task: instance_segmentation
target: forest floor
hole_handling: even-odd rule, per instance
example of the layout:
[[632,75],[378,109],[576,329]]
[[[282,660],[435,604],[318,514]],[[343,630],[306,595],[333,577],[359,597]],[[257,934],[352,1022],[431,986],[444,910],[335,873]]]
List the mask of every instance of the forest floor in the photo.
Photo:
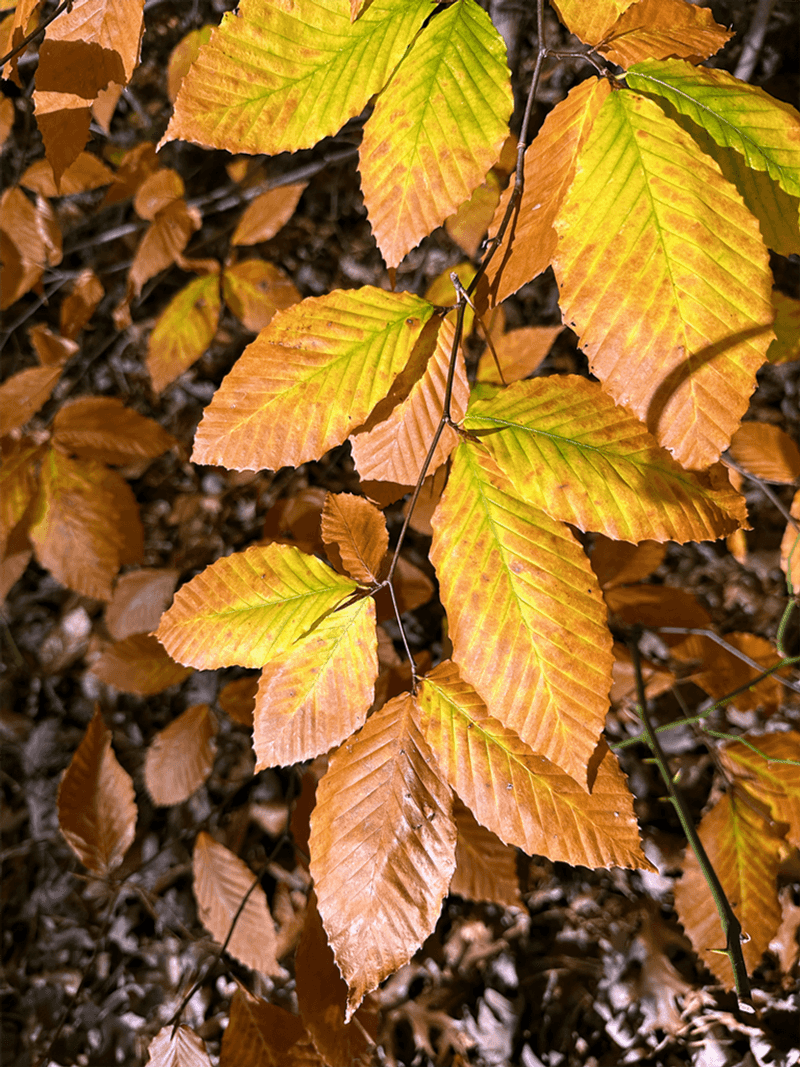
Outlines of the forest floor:
[[[282,834],[304,790],[303,768],[254,773],[250,732],[219,707],[219,691],[247,671],[194,672],[186,682],[149,698],[120,692],[98,680],[90,668],[109,641],[103,603],[72,593],[33,561],[8,592],[0,617],[3,653],[0,693],[2,756],[2,1066],[144,1064],[148,1042],[171,1018],[198,975],[206,976],[182,1013],[216,1055],[237,980],[292,1010],[293,978],[259,979],[217,948],[199,922],[192,888],[191,848],[198,830],[224,826],[229,845],[256,871],[273,903],[279,889],[299,932],[308,877],[302,859]],[[646,850],[661,872],[590,871],[519,854],[520,903],[512,908],[448,897],[436,930],[412,961],[378,990],[379,1033],[376,1063],[569,1067],[628,1064],[762,1067],[798,1063],[800,863],[796,857],[780,870],[785,923],[753,979],[758,1017],[737,1016],[732,998],[701,965],[678,924],[672,894],[686,840],[643,746],[622,751]],[[173,434],[179,446],[143,468],[124,470],[139,503],[145,530],[145,567],[171,569],[186,581],[220,556],[261,539],[281,500],[315,501],[326,491],[358,491],[348,447],[294,470],[245,474],[190,464],[191,441],[203,409],[253,333],[226,310],[215,339],[202,358],[159,396],[154,395],[144,361],[150,327],[189,276],[175,266],[151,280],[132,304],[129,326],[113,318],[144,226],[128,200],[102,207],[103,189],[53,200],[64,239],[64,260],[45,274],[43,296],[29,293],[5,311],[2,323],[3,379],[35,363],[26,330],[36,323],[58,329],[59,290],[91,266],[106,291],[52,398],[32,422],[44,431],[63,402],[83,395],[117,397]],[[283,268],[303,297],[362,284],[389,285],[362,207],[356,165],[357,123],[312,150],[262,161],[261,181],[290,177],[309,182],[290,221],[256,253]],[[787,520],[757,484],[744,483],[752,529],[737,560],[724,542],[670,546],[649,582],[678,587],[697,598],[719,633],[746,632],[774,641],[787,596],[778,550]],[[99,701],[117,757],[136,782],[139,817],[134,845],[120,869],[114,895],[87,875],[59,832],[56,797],[60,779],[88,724]],[[105,133],[95,126],[88,150],[110,158],[163,135],[170,113],[165,71],[172,50],[189,30],[221,18],[224,0],[147,0],[142,60]],[[145,748],[183,709],[210,704],[219,720],[214,768],[205,784],[180,806],[156,807],[141,784]],[[159,157],[183,176],[188,201],[202,212],[203,225],[187,249],[191,256],[224,258],[247,195],[226,154],[173,141]],[[800,90],[796,3],[777,0],[751,81],[794,104]],[[763,367],[747,418],[778,426],[800,442],[800,371],[797,363]],[[665,736],[694,816],[699,821],[715,786],[715,763],[698,731],[685,727]],[[420,292],[465,255],[441,229],[408,256],[397,272],[397,286]],[[13,183],[43,151],[25,89],[14,96],[17,122],[2,155],[2,185]],[[507,327],[559,324],[556,284],[549,272],[506,302]],[[728,710],[726,724],[738,730],[800,729],[798,696],[785,689],[777,707]],[[735,71],[759,3],[723,0],[710,4],[717,20],[739,33],[715,63]],[[435,598],[406,617],[413,652],[438,656],[442,647],[442,610]],[[535,125],[584,71],[578,62],[547,67]],[[568,329],[560,335],[538,373],[589,373]],[[631,736],[631,701],[622,699],[608,716],[609,739]],[[774,258],[776,284],[791,295],[800,283],[798,260]],[[692,671],[654,638],[646,652],[685,679]],[[684,714],[672,688],[656,699],[653,712],[660,723]],[[434,580],[424,533],[411,535],[408,556]],[[520,68],[529,79],[533,27],[520,15]],[[679,686],[684,706],[694,710],[707,695],[690,681]],[[391,535],[403,520],[400,502],[386,511]],[[547,19],[554,45],[569,43],[553,17]],[[792,486],[773,488],[784,509],[791,505]],[[24,59],[19,70],[28,89],[35,66]],[[302,513],[285,526],[302,538]],[[795,628],[788,649],[800,651]]]

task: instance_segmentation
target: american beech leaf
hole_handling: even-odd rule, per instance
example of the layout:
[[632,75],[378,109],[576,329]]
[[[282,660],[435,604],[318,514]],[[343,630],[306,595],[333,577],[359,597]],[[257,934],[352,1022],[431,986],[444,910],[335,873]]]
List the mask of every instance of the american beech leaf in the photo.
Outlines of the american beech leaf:
[[148,1046],[148,1056],[147,1067],[211,1067],[211,1062],[202,1039],[188,1026],[182,1025],[177,1027],[167,1026],[161,1029]]
[[367,584],[379,581],[379,574],[388,546],[388,533],[384,516],[373,504],[361,497],[344,493],[329,493],[326,497],[321,517],[321,533],[325,544],[336,546],[349,576],[355,580]]
[[749,421],[742,424],[731,441],[729,452],[732,459],[751,474],[765,481],[783,484],[794,484],[800,476],[800,450],[792,438],[777,426],[770,424]]
[[771,346],[768,354],[771,362],[777,364],[800,359],[800,300],[796,300],[777,290],[773,290],[773,302],[776,312],[774,327],[776,338]]
[[229,1022],[222,1037],[220,1067],[284,1067],[292,1047],[305,1036],[306,1032],[301,1019],[282,1008],[250,993],[241,987],[235,991],[231,1001]]
[[[362,479],[388,481],[412,486],[416,483],[442,414],[446,383],[455,332],[455,327],[448,317],[441,322],[437,336],[435,348],[422,375],[412,387],[408,397],[399,403],[386,419],[350,438],[353,460]],[[460,347],[456,357],[456,366],[451,404],[451,415],[454,421],[460,422],[465,413],[469,396],[469,387],[463,353]],[[455,430],[446,425],[438,442],[428,470],[434,470],[443,463],[459,441]]]
[[[741,945],[748,972],[755,969],[781,923],[781,911],[776,884],[779,866],[787,847],[776,827],[754,807],[754,801],[734,793],[726,793],[702,819],[697,832],[747,938]],[[693,852],[687,850],[683,866],[683,873],[675,888],[675,905],[678,917],[698,954],[709,969],[728,989],[733,987],[733,976],[729,958],[717,951],[725,947],[717,910],[705,878]]]
[[564,25],[574,34],[587,44],[599,44],[604,38],[608,30],[625,10],[630,7],[634,0],[552,0],[552,4]]
[[196,361],[208,348],[217,330],[221,308],[220,279],[216,272],[195,279],[176,294],[159,317],[150,335],[146,363],[154,391],[160,393]]
[[366,124],[359,157],[365,205],[377,244],[388,267],[395,267],[413,247],[473,195],[498,157],[506,137],[513,104],[504,42],[486,14],[474,0],[456,0],[426,25],[380,97]]
[[338,574],[314,557],[306,555],[293,546],[272,544],[256,546],[220,559],[179,589],[172,606],[162,618],[156,634],[171,656],[179,662],[201,669],[212,669],[223,666],[262,667],[276,657],[289,651],[298,639],[307,634],[321,618],[357,589],[356,583]]
[[201,704],[190,707],[154,737],[147,749],[144,765],[144,777],[148,792],[156,805],[170,805],[182,803],[207,780],[213,767],[215,752],[214,738],[217,732],[217,723],[208,705]]
[[505,907],[516,907],[522,904],[517,871],[516,850],[505,844],[492,832],[479,824],[466,806],[456,799],[454,806],[454,816],[458,833],[456,852],[456,868],[448,891],[470,901],[495,903]]
[[180,258],[193,233],[201,227],[202,219],[197,208],[189,207],[182,198],[176,198],[159,210],[137,248],[128,276],[128,293],[138,296],[147,281],[171,265]]
[[29,329],[28,333],[33,347],[42,365],[63,367],[74,354],[78,351],[80,346],[73,340],[60,336],[41,324],[36,324]]
[[[434,535],[430,555],[436,569],[453,647],[452,657],[463,675],[480,694],[492,716],[514,731],[528,746],[583,784],[606,717],[613,659],[605,607],[599,585],[582,548],[564,524],[550,518],[543,510],[519,499],[510,482],[483,447],[465,443],[456,450],[449,482],[432,520]],[[493,633],[493,640],[476,640],[476,634]]]
[[[503,244],[496,252],[487,270],[492,302],[498,304],[542,272],[550,265],[558,241],[554,225],[566,193],[574,177],[578,155],[604,102],[611,91],[605,79],[589,78],[570,90],[566,98],[558,102],[549,114],[526,153],[524,167],[524,192]],[[514,185],[513,178],[501,200],[489,229],[491,236],[497,232],[508,208]]]
[[488,345],[480,359],[477,372],[477,381],[499,385],[503,384],[507,385],[527,377],[537,369],[547,355],[555,339],[563,330],[563,326],[530,326],[516,329],[503,334],[494,342],[497,364]]
[[248,330],[259,332],[269,324],[277,311],[286,309],[301,302],[301,295],[287,274],[274,264],[258,259],[249,259],[225,268],[222,281],[224,299],[230,310],[238,317]]
[[177,444],[177,440],[154,420],[146,417],[127,407],[117,397],[82,397],[60,407],[53,421],[53,439],[55,444],[63,450],[88,460],[96,460],[109,464],[124,465],[144,459],[153,459]]
[[434,928],[455,867],[456,828],[452,818],[452,800],[449,789],[439,777],[431,752],[415,721],[414,697],[404,693],[373,714],[361,731],[342,745],[330,759],[329,769],[318,785],[310,838],[311,869],[322,919],[338,966],[349,987],[347,1017],[348,1021],[366,993],[407,962]]
[[26,423],[46,403],[62,374],[62,368],[58,366],[39,366],[25,369],[14,374],[0,385],[0,438],[5,436]]
[[689,541],[719,538],[746,524],[745,501],[732,490],[723,467],[704,473],[683,470],[634,416],[614,403],[597,384],[580,377],[544,377],[515,383],[496,395],[481,397],[479,390],[467,413],[465,428],[482,439],[498,465],[512,481],[520,498],[540,507],[553,518],[621,540]]
[[231,245],[250,245],[269,240],[286,224],[293,215],[307,183],[296,183],[279,186],[271,189],[252,200],[245,210],[231,239]]
[[273,469],[317,459],[361,425],[406,364],[424,326],[434,311],[433,306],[410,293],[391,293],[370,286],[354,291],[338,290],[320,298],[308,298],[278,315],[244,352],[207,407],[196,435],[192,459],[197,463],[218,464],[233,469]]
[[640,0],[627,7],[597,46],[597,50],[619,66],[626,68],[642,60],[681,57],[697,64],[721,49],[734,34],[716,23],[710,10],[681,0]]
[[111,733],[105,726],[98,706],[80,744],[74,754],[59,786],[57,806],[60,830],[67,842],[84,865],[95,874],[106,876],[121,863],[134,838],[137,813],[132,777],[119,765],[111,747]]
[[[716,700],[754,681],[762,672],[743,661],[731,651],[702,635],[692,633],[671,650],[673,655],[678,660],[696,660],[700,669],[691,675],[691,680]],[[771,675],[734,696],[730,701],[741,713],[761,707],[768,716],[779,709],[783,696],[783,688],[775,675]],[[755,634],[734,632],[725,634],[725,642],[767,670],[781,662],[776,649],[767,639]]]
[[178,138],[236,153],[271,154],[311,147],[322,138],[336,133],[348,119],[359,114],[373,95],[381,90],[432,8],[430,0],[375,0],[352,26],[345,5],[335,0],[301,0],[290,5],[261,0],[243,0],[236,13],[227,13],[183,81],[163,143]]
[[652,869],[640,846],[632,796],[615,757],[607,748],[599,763],[591,794],[544,757],[533,752],[517,735],[492,716],[474,689],[460,677],[456,665],[446,660],[422,679],[417,697],[420,725],[444,777],[482,825],[493,831],[503,842],[522,848],[525,852],[576,865]]
[[191,674],[191,668],[183,666],[171,658],[153,635],[142,633],[132,635],[116,642],[104,651],[92,664],[90,672],[105,683],[125,692],[131,692],[141,696],[151,696],[182,682]]
[[[47,72],[49,77],[65,79],[70,68],[78,74],[88,74],[97,79],[101,89],[110,79],[123,84],[129,81],[139,60],[143,21],[144,0],[91,0],[91,2],[77,3],[47,27],[45,44],[49,42],[54,50],[52,71]],[[80,92],[73,84],[55,84],[50,87],[62,92]],[[67,67],[68,59],[73,61],[72,68]],[[89,97],[97,95],[93,90]]]
[[35,472],[37,463],[43,451],[42,446],[25,438],[12,442],[1,450],[2,462],[0,469],[0,550],[4,549],[7,539],[28,508],[36,494],[36,483]]
[[33,92],[34,112],[48,162],[52,169],[55,184],[60,185],[62,175],[79,157],[89,137],[91,118],[90,101],[75,93],[37,90]]
[[340,743],[363,724],[374,698],[374,685],[378,672],[374,601],[368,596],[325,616],[309,634],[299,639],[288,652],[265,667],[262,673],[255,704],[253,743],[257,758],[256,771],[272,766],[300,763],[324,753]]
[[780,551],[781,555],[781,567],[786,577],[790,595],[796,594],[800,589],[800,533],[795,525],[800,518],[800,489],[793,498],[790,513],[791,518],[795,520],[795,524],[788,521],[781,541]]
[[73,287],[61,303],[60,314],[60,333],[66,338],[74,340],[91,319],[94,312],[104,294],[104,286],[91,267],[84,269],[77,278]]
[[[193,856],[194,893],[198,908],[198,917],[214,939],[221,944],[225,943],[233,921],[254,881],[253,874],[247,865],[223,845],[214,840],[207,832],[201,831],[197,836]],[[227,952],[246,966],[270,976],[278,976],[284,973],[276,958],[275,951],[276,938],[274,925],[263,888],[258,884],[251,892],[239,915],[227,945]]]
[[687,468],[707,467],[718,459],[742,419],[772,337],[771,272],[758,224],[711,157],[699,154],[695,142],[650,99],[620,90],[608,96],[580,153],[575,176],[555,225],[560,239],[553,259],[564,321],[575,328],[593,371],[616,401],[637,414],[657,438]]
[[46,159],[38,159],[28,167],[20,179],[20,185],[48,197],[64,196],[89,191],[110,184],[114,181],[114,173],[95,155],[82,151],[73,164],[63,173],[59,188],[55,184],[52,168]]
[[636,545],[621,541],[613,541],[599,534],[594,543],[591,555],[591,564],[604,592],[615,587],[642,581],[658,568],[666,554],[666,546],[653,541],[643,541]]
[[180,574],[176,569],[160,568],[145,568],[127,573],[119,578],[115,586],[113,597],[105,612],[106,626],[113,639],[119,641],[134,634],[148,633],[156,629],[162,614],[171,601]]
[[[787,839],[794,846],[800,848],[800,765],[800,734],[797,730],[764,734],[745,734],[743,740],[756,747],[763,756],[741,742],[733,742],[720,747],[719,754],[722,764],[728,772],[736,776],[748,793],[756,797],[769,811],[773,819],[788,824]],[[795,764],[774,762],[779,760],[794,760]]]

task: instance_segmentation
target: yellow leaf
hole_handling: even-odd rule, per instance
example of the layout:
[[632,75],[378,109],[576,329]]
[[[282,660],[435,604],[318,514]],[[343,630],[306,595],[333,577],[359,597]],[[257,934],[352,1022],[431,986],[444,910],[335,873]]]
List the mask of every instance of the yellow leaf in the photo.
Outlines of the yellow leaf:
[[791,517],[795,522],[788,522],[781,541],[781,567],[787,577],[787,584],[791,595],[796,595],[800,589],[800,533],[796,525],[800,519],[800,490],[794,496],[790,512]]
[[662,59],[678,56],[697,64],[722,48],[734,34],[714,22],[711,11],[705,7],[696,6],[683,0],[641,0],[626,8],[596,48],[613,62],[624,68],[645,59]]
[[405,694],[390,701],[331,757],[328,771],[319,783],[310,836],[311,867],[321,916],[338,966],[349,987],[347,1019],[351,1017],[366,993],[408,961],[435,926],[455,865],[456,833],[450,791],[437,774],[428,745],[414,721],[414,697]]
[[[477,690],[492,716],[517,734],[523,742],[585,786],[590,761],[606,719],[613,658],[601,591],[584,552],[568,529],[539,509],[518,499],[507,479],[484,450],[465,443],[456,451],[450,478],[433,519],[434,537],[430,554],[437,571],[455,661],[466,680]],[[476,635],[492,633],[492,639],[476,639]]]
[[552,0],[552,4],[561,20],[569,30],[587,44],[595,45],[601,41],[620,14],[629,7],[635,0]]
[[267,767],[300,763],[323,753],[340,743],[363,724],[374,698],[374,686],[378,673],[374,600],[365,597],[324,617],[307,636],[300,638],[287,653],[264,668],[256,697],[253,743],[257,758],[256,772]]
[[104,682],[124,692],[131,692],[141,696],[150,696],[161,692],[173,685],[181,683],[192,673],[190,668],[184,667],[171,659],[153,635],[141,633],[129,636],[107,648],[92,664],[91,673]]
[[[197,902],[199,919],[215,940],[221,944],[225,943],[235,916],[239,913],[227,946],[227,952],[246,966],[270,976],[284,975],[275,955],[276,934],[263,888],[258,884],[250,893],[254,880],[253,874],[244,862],[203,830],[197,836],[193,856],[194,895]],[[242,908],[242,902],[249,891],[248,899]]]
[[783,484],[793,484],[800,476],[800,449],[788,434],[775,425],[750,421],[742,424],[731,441],[729,451],[731,458],[749,473],[768,482]]
[[460,678],[455,664],[444,661],[422,680],[418,695],[421,727],[443,775],[481,824],[494,832],[502,841],[550,859],[588,866],[653,869],[641,850],[631,794],[614,755],[606,749],[599,763],[591,794],[542,756],[535,754],[511,731],[490,715],[476,691]]
[[347,573],[355,580],[367,584],[378,582],[381,569],[388,546],[388,534],[384,517],[376,507],[365,499],[349,494],[327,494],[321,517],[321,534],[326,545],[337,547]]
[[388,267],[395,267],[413,247],[472,196],[497,158],[508,133],[507,125],[513,106],[503,41],[486,14],[474,0],[456,0],[426,25],[380,97],[366,124],[359,157],[364,201],[377,244]]
[[159,393],[170,384],[206,351],[216,333],[221,306],[219,273],[210,273],[191,282],[176,294],[159,317],[149,338],[146,363],[155,393]]
[[488,346],[480,358],[477,373],[477,381],[492,384],[510,384],[515,381],[523,379],[535,371],[546,357],[555,339],[563,331],[563,326],[531,326],[519,328],[503,334],[497,340],[493,339],[495,350],[500,367],[499,373],[493,354]]
[[167,67],[167,94],[171,102],[175,102],[183,80],[198,56],[201,47],[209,42],[214,27],[210,25],[205,25],[187,33],[171,51]]
[[301,295],[284,271],[275,265],[259,259],[250,259],[225,268],[222,281],[224,299],[229,308],[242,322],[248,330],[259,332],[269,324],[277,311],[286,309],[301,301]]
[[480,392],[471,404],[464,425],[487,445],[498,466],[508,475],[521,499],[543,509],[553,518],[621,540],[689,541],[720,538],[747,523],[745,500],[731,489],[727,473],[721,465],[703,473],[684,471],[633,416],[613,402],[597,384],[576,376],[534,378],[513,384],[498,394],[481,398]]
[[162,618],[156,635],[174,659],[200,669],[212,669],[222,666],[262,667],[274,658],[289,651],[297,639],[308,633],[317,622],[357,588],[356,583],[339,575],[318,560],[286,545],[271,544],[266,546],[256,546],[220,559],[179,589],[172,606]]
[[67,842],[84,865],[95,874],[106,876],[121,863],[134,838],[137,813],[132,779],[119,764],[111,748],[111,733],[105,726],[98,707],[61,781],[58,792],[58,809],[59,827]]
[[[605,100],[611,91],[605,79],[589,78],[571,90],[566,98],[553,108],[526,153],[524,167],[524,192],[503,243],[494,256],[487,271],[492,303],[498,304],[546,269],[550,264],[556,248],[557,237],[554,225],[566,193],[573,179],[578,155]],[[496,234],[507,211],[514,185],[513,179],[502,198],[489,229],[491,235]]]
[[433,306],[411,294],[386,292],[371,286],[354,291],[336,290],[326,296],[309,299],[277,315],[245,351],[215,395],[198,428],[192,457],[195,463],[218,464],[233,469],[273,469],[317,459],[361,425],[407,363],[424,326],[434,311]]
[[148,792],[156,805],[171,805],[183,802],[207,780],[213,767],[215,752],[214,738],[217,732],[217,723],[208,705],[202,704],[190,707],[154,737],[147,749],[144,766],[144,777]]
[[685,468],[707,467],[719,458],[744,414],[772,337],[771,272],[757,222],[711,158],[698,153],[696,143],[652,101],[626,90],[608,96],[580,154],[578,169],[556,225],[560,237],[554,260],[564,320],[575,328],[595,374],[618,403],[636,413]]

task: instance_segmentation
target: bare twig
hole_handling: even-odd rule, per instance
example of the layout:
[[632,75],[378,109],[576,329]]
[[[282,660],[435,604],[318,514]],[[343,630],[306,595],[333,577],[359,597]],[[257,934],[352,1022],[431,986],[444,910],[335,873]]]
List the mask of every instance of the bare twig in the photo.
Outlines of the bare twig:
[[785,520],[800,534],[800,524],[790,513],[780,499],[763,479],[753,474],[732,460],[726,453],[722,458],[723,463],[751,481],[759,487],[763,493],[780,512]]
[[4,56],[0,60],[0,68],[22,51],[31,43],[39,37],[44,34],[49,25],[58,17],[66,11],[71,11],[74,0],[63,0],[56,10],[33,31],[29,34],[16,46]]
[[[764,670],[763,664],[759,663],[726,641],[719,635],[709,629],[676,627],[653,627],[653,631],[657,633],[680,635],[694,635],[706,637],[761,674]],[[800,684],[778,676],[777,680],[787,688],[800,694]],[[786,662],[781,662],[772,668],[766,673],[773,673],[782,667],[793,665],[799,659],[793,658]],[[749,682],[747,688],[751,686],[756,682]]]

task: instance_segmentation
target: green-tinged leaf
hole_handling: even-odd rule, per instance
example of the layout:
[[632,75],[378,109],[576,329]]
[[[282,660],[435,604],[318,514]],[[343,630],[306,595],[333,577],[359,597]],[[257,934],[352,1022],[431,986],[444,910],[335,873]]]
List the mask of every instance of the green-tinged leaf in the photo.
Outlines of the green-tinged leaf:
[[[554,225],[564,197],[574,177],[578,154],[589,134],[595,119],[611,90],[606,79],[588,78],[572,89],[564,100],[559,101],[550,112],[526,153],[524,168],[524,189],[517,212],[513,216],[503,244],[496,252],[487,270],[492,304],[498,304],[549,267],[556,248],[557,236]],[[514,187],[513,177],[501,200],[489,229],[490,235],[497,233],[505,216]]]
[[[780,862],[787,847],[774,825],[758,811],[754,801],[728,792],[701,820],[697,832],[747,938],[741,946],[748,972],[755,969],[782,921],[776,883]],[[729,988],[733,987],[733,973],[728,957],[718,951],[726,946],[717,910],[707,883],[693,852],[688,849],[684,862],[684,872],[675,889],[675,906],[680,920],[696,951],[711,972]]]
[[287,654],[269,664],[263,671],[256,699],[253,742],[257,758],[256,772],[271,766],[298,764],[328,751],[363,725],[374,698],[374,684],[378,674],[375,604],[371,597],[365,597],[325,616],[311,632],[296,643]]
[[[493,717],[515,732],[525,744],[585,786],[588,766],[604,725],[611,682],[612,640],[606,624],[606,611],[599,585],[585,553],[565,525],[550,518],[544,511],[519,499],[511,483],[483,447],[464,443],[456,450],[449,482],[432,520],[434,534],[430,556],[436,568],[455,661],[465,679],[475,687]],[[491,640],[476,636],[492,634]]]
[[595,384],[583,378],[569,376],[538,378],[516,383],[496,395],[473,401],[463,425],[486,444],[499,467],[509,476],[521,498],[546,511],[552,518],[620,540],[688,541],[719,538],[746,524],[745,500],[731,489],[725,469],[716,467],[705,473],[684,471],[656,442],[637,419],[618,406]]
[[714,22],[712,13],[708,8],[694,5],[683,0],[640,0],[626,9],[605,36],[597,49],[613,62],[625,68],[641,60],[665,58],[679,56],[698,63],[720,50],[734,34]]
[[198,428],[192,457],[195,463],[216,464],[235,469],[275,469],[320,458],[328,449],[340,443],[367,418],[409,360],[415,344],[434,309],[432,305],[409,293],[392,293],[368,286],[355,291],[337,290],[320,298],[310,298],[278,315],[245,351],[217,391]]
[[460,678],[455,664],[445,661],[422,680],[417,699],[420,710],[420,725],[443,775],[480,822],[507,843],[554,860],[594,867],[622,867],[652,869],[641,849],[632,798],[614,755],[606,749],[598,765],[591,795],[547,759],[532,752],[517,735],[491,716],[475,690]]
[[2,462],[0,469],[0,553],[2,553],[8,537],[31,503],[36,493],[36,470],[40,457],[43,452],[42,446],[23,438],[22,440],[9,443],[9,448],[1,450]]
[[390,701],[367,721],[366,725],[331,757],[328,771],[319,783],[309,842],[311,866],[320,912],[338,966],[349,987],[348,1020],[367,992],[408,961],[435,927],[455,866],[456,833],[450,790],[439,776],[433,756],[415,721],[414,697],[407,692]]
[[431,0],[375,0],[353,25],[341,0],[295,0],[291,3],[277,3],[272,0],[243,0],[236,12],[227,13],[182,83],[174,113],[163,142],[179,138],[235,152],[276,154],[310,147],[323,137],[336,133],[348,119],[360,113],[371,96],[381,90],[432,8]]
[[732,148],[743,154],[750,169],[765,172],[791,196],[800,198],[800,113],[790,105],[769,95],[760,88],[741,81],[726,71],[700,67],[675,59],[639,63],[628,72],[627,80],[630,87],[665,99],[679,112],[687,116],[709,133],[719,146]]
[[685,468],[704,468],[717,460],[741,421],[772,337],[771,271],[758,224],[711,158],[698,152],[696,143],[651,100],[622,90],[609,95],[581,152],[575,177],[556,223],[559,239],[554,261],[564,320],[575,328],[594,372],[614,399],[636,413]]
[[718,751],[723,765],[745,789],[767,807],[773,819],[788,824],[787,839],[794,846],[800,848],[800,733],[795,731],[759,735],[747,733],[743,740],[749,744],[734,742],[724,746]]
[[155,393],[159,393],[195,362],[209,346],[216,332],[221,307],[219,274],[215,272],[195,279],[175,295],[156,323],[150,336],[146,363]]
[[365,204],[378,246],[388,266],[395,267],[412,248],[471,197],[497,159],[506,136],[513,104],[504,42],[486,14],[474,0],[456,0],[426,26],[378,100],[364,130],[360,165]]
[[220,559],[179,589],[172,606],[162,617],[157,636],[172,657],[179,662],[201,669],[212,669],[224,666],[262,667],[276,657],[289,651],[297,640],[307,634],[320,619],[357,588],[356,583],[337,574],[314,557],[305,555],[292,546],[271,544],[252,548]]

